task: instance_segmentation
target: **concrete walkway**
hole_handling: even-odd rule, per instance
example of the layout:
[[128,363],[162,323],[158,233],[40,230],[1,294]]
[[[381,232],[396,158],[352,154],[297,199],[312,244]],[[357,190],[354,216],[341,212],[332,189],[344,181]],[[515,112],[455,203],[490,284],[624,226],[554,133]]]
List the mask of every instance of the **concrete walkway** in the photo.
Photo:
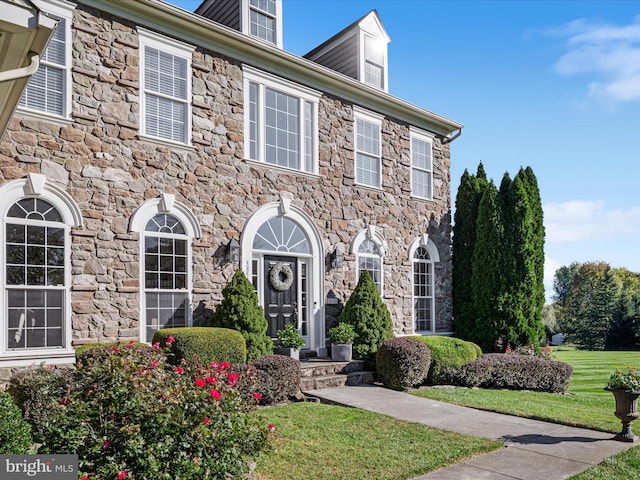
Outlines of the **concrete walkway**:
[[508,480],[559,480],[582,471],[606,458],[637,444],[614,441],[612,434],[477,410],[436,401],[371,385],[362,385],[315,390],[308,393],[326,402],[359,408],[451,431],[503,441],[507,447],[488,454],[470,459],[462,463],[417,477],[412,480],[479,480],[483,479]]

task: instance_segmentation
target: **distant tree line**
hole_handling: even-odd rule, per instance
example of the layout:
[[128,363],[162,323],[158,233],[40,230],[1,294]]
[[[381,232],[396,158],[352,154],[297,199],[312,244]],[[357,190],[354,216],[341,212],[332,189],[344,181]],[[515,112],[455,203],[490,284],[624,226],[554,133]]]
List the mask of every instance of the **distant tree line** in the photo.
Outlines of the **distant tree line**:
[[637,348],[640,342],[640,274],[632,272],[624,268],[612,268],[609,264],[602,262],[576,263],[557,269],[554,278],[554,296],[553,311],[555,318],[555,329],[567,335],[569,340],[591,350],[618,349],[630,349]]
[[475,342],[485,351],[492,351],[498,339],[512,346],[528,345],[539,346],[544,339],[544,328],[542,324],[542,313],[545,300],[543,279],[544,273],[544,236],[543,213],[537,180],[531,168],[521,168],[513,180],[506,172],[498,189],[486,176],[481,162],[475,176],[464,171],[456,198],[453,233],[453,303],[455,336]]

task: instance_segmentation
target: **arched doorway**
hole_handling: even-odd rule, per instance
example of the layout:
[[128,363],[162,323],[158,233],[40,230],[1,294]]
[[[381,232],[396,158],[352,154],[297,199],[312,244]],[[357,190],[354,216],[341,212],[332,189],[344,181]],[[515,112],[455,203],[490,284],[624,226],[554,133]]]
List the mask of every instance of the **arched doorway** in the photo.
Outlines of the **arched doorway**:
[[244,272],[253,284],[264,310],[269,325],[268,334],[275,338],[277,331],[289,323],[294,323],[305,340],[305,348],[317,351],[319,355],[326,355],[324,327],[324,302],[323,298],[324,256],[319,235],[311,219],[301,210],[291,205],[285,198],[280,201],[263,206],[248,219],[241,237],[241,264]]

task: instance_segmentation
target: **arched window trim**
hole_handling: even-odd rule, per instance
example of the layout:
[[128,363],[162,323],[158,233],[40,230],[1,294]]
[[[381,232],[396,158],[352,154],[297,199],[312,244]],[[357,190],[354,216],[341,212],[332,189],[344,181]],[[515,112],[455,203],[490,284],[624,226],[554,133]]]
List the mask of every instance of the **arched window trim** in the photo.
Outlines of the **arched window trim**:
[[[146,301],[147,289],[145,285],[145,243],[147,223],[155,216],[159,214],[164,214],[172,216],[178,219],[184,228],[186,234],[171,234],[163,232],[149,232],[149,234],[158,237],[166,237],[187,239],[187,275],[186,290],[188,294],[188,304],[186,310],[187,316],[185,320],[186,327],[192,325],[193,260],[191,243],[193,239],[201,237],[201,230],[196,217],[186,206],[175,200],[175,196],[171,194],[162,194],[160,197],[148,200],[137,209],[131,217],[129,225],[129,232],[138,232],[140,236],[139,240],[140,270],[139,278],[140,284],[140,342],[150,342],[152,338],[147,338],[146,325],[147,308]],[[174,289],[169,289],[166,293],[177,291]],[[158,289],[148,289],[154,292]]]
[[440,262],[439,252],[434,242],[425,234],[415,239],[412,243],[409,248],[408,254],[408,258],[411,262],[414,259],[415,253],[418,248],[422,246],[426,247],[432,262]]
[[358,233],[351,244],[350,253],[356,256],[356,268],[357,276],[356,281],[358,281],[360,273],[359,262],[360,252],[359,254],[359,249],[363,242],[370,240],[377,246],[380,254],[380,295],[384,298],[384,287],[385,269],[384,260],[388,255],[389,249],[386,241],[378,229],[373,225],[369,225],[368,227]]
[[175,196],[171,194],[162,194],[160,197],[148,200],[143,204],[132,214],[129,224],[129,231],[134,232],[143,233],[148,222],[154,215],[164,213],[172,215],[179,219],[185,228],[187,236],[194,238],[201,238],[202,234],[198,220],[188,207],[179,202],[175,201]]
[[29,198],[37,198],[47,201],[57,209],[61,216],[64,229],[65,246],[63,315],[64,333],[62,349],[43,349],[7,350],[6,333],[8,319],[6,305],[6,262],[5,255],[0,255],[0,283],[2,290],[0,298],[0,366],[7,367],[31,365],[35,362],[60,363],[72,363],[75,357],[74,350],[71,344],[72,338],[71,307],[71,241],[70,236],[71,228],[79,228],[83,226],[83,221],[80,209],[71,196],[59,187],[48,181],[45,175],[32,173],[23,178],[9,182],[0,187],[0,230],[1,246],[3,253],[5,248],[7,216],[9,209],[18,201]]

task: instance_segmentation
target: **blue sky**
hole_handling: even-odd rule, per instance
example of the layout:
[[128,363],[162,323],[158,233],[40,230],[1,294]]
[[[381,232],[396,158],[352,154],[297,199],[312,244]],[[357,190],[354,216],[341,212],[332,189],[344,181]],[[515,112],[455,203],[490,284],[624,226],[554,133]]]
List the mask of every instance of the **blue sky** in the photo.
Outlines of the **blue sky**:
[[[452,144],[452,201],[464,169],[474,172],[481,160],[489,176],[498,184],[506,170],[513,176],[521,166],[531,166],[539,182],[545,215],[546,237],[546,286],[550,294],[554,269],[572,262],[602,261],[640,273],[640,61],[640,1],[556,0],[506,1],[460,0],[283,0],[284,49],[301,56],[371,10],[376,8],[391,40],[389,47],[389,93],[464,124],[463,135]],[[199,0],[171,0],[174,4],[191,12],[200,4]]]

